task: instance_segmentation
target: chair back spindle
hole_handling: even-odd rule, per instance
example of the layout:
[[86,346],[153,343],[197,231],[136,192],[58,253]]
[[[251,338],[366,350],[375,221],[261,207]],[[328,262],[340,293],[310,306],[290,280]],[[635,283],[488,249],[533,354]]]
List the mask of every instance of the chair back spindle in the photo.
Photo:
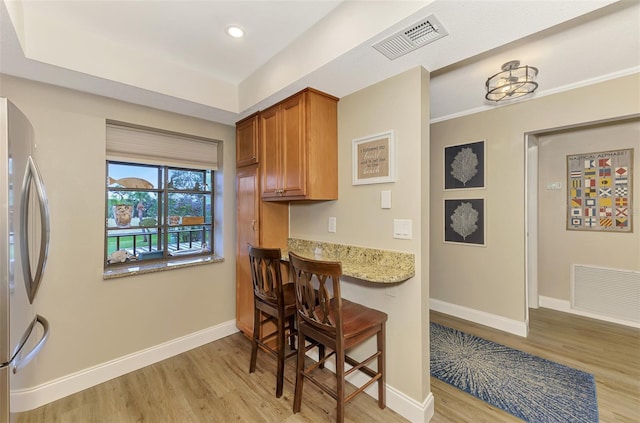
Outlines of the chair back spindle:
[[267,302],[277,303],[281,297],[280,293],[281,285],[278,281],[282,281],[280,263],[281,256],[279,250],[275,249],[271,250],[264,249],[256,250],[254,246],[253,253],[249,256],[254,292],[257,297]]
[[[300,261],[297,257],[290,258],[294,272],[294,284],[296,288],[296,304],[299,315],[305,322],[319,329],[336,334],[341,333],[341,313],[340,313],[342,301],[340,293],[340,286],[341,264],[337,262],[330,263],[326,262],[320,262]],[[295,283],[296,278],[299,283]]]

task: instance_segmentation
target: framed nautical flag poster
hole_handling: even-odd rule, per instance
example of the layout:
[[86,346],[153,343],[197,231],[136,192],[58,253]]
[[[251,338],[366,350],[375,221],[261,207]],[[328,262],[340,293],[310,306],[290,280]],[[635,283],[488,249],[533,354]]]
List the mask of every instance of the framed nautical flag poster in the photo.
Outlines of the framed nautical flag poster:
[[632,232],[632,189],[633,175],[632,171],[633,157],[633,149],[617,150],[578,154],[567,156],[567,230],[577,230],[619,232]]

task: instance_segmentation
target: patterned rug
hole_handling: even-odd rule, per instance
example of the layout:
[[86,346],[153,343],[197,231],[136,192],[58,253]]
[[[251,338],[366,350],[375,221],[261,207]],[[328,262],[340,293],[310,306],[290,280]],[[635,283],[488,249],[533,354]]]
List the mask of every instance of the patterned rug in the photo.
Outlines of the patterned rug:
[[594,376],[590,374],[450,328],[431,322],[430,342],[431,354],[430,364],[431,375],[527,422],[534,423],[597,423],[599,419]]

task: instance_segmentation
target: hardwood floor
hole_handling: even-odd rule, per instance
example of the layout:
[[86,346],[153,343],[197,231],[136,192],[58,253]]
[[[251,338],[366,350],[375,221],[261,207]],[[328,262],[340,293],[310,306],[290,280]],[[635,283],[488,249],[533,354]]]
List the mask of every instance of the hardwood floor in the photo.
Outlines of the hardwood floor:
[[[290,360],[286,363],[284,394],[280,399],[275,398],[275,360],[263,353],[259,353],[256,373],[248,374],[250,341],[238,333],[75,394],[34,410],[17,415],[16,423],[104,423],[151,422],[155,423],[186,422],[335,422],[335,401],[310,383],[306,384],[301,413],[292,414],[294,361]],[[595,374],[601,423],[640,423],[640,330],[544,309],[531,310],[530,335],[526,339],[432,311],[430,320]],[[520,422],[516,418],[431,377],[431,389],[435,399],[435,414],[431,423],[492,422]],[[380,410],[375,400],[367,395],[359,395],[346,407],[346,422],[404,422],[408,421],[389,409]]]
[[[275,397],[276,375],[276,361],[268,354],[259,351],[256,372],[249,374],[251,341],[239,332],[230,336],[128,374],[30,411],[18,414],[16,423],[129,423],[135,422],[168,423],[287,422],[335,422],[336,401],[311,383],[305,383],[301,412],[296,414],[292,412],[295,370],[295,359],[287,360],[285,367],[284,393],[280,399]],[[407,421],[389,408],[379,409],[376,400],[363,393],[347,404],[345,422],[376,422],[403,423]]]

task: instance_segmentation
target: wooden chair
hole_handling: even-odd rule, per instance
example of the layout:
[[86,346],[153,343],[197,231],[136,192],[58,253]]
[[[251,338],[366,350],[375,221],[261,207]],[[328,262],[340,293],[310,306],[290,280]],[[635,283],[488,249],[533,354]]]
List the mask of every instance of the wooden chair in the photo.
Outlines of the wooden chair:
[[[293,409],[294,413],[300,412],[304,380],[308,379],[337,401],[337,423],[343,423],[345,404],[372,384],[378,381],[378,406],[385,409],[385,326],[387,314],[341,298],[340,287],[340,279],[342,272],[340,263],[307,259],[290,252],[289,257],[295,287],[298,333],[298,352],[294,402]],[[333,352],[320,358],[318,362],[305,367],[305,340],[316,340]],[[331,356],[335,356],[336,364],[336,389],[328,385],[312,373],[318,368]],[[346,354],[349,349],[362,343],[375,335],[377,340],[377,348],[374,354],[359,362]],[[371,377],[365,384],[347,395],[345,388],[345,377],[357,370]],[[377,358],[377,371],[372,370],[368,365]],[[345,363],[353,367],[345,372]]]
[[[254,325],[249,373],[254,373],[256,367],[257,353],[259,346],[277,359],[277,374],[276,397],[280,397],[283,391],[284,369],[285,360],[295,355],[295,301],[294,287],[292,283],[283,284],[280,267],[281,253],[280,248],[262,248],[249,245],[249,258],[254,291]],[[290,342],[291,351],[285,352],[287,338]],[[274,325],[266,325],[272,321]]]

